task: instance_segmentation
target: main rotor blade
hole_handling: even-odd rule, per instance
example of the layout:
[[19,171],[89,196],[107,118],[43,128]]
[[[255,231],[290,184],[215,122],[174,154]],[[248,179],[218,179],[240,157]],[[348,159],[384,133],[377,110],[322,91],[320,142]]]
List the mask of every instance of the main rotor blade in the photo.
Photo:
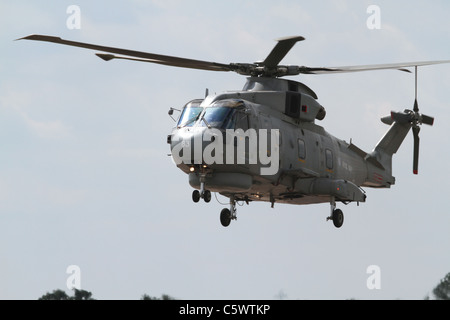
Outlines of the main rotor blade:
[[114,59],[123,60],[127,60],[134,61],[151,63],[169,66],[176,67],[188,68],[205,70],[214,71],[221,71],[219,70],[213,70],[204,68],[200,68],[196,66],[190,66],[184,63],[182,64],[178,64],[173,62],[159,61],[160,60],[145,59],[135,58],[123,56],[119,56],[111,54],[106,54],[96,53],[96,55],[100,58],[105,61],[110,61]]
[[228,65],[212,62],[169,56],[150,53],[118,48],[104,46],[66,40],[62,39],[58,37],[42,35],[31,35],[17,40],[31,40],[49,42],[65,45],[101,51],[129,56],[144,59],[148,62],[151,62],[170,66],[213,71],[232,71],[231,67]]
[[441,60],[437,61],[431,61],[413,62],[401,63],[385,64],[367,65],[355,66],[333,67],[327,67],[311,68],[305,67],[301,73],[314,74],[322,74],[345,73],[355,72],[370,71],[379,70],[396,69],[401,71],[410,72],[410,71],[403,68],[422,66],[450,63],[450,60]]
[[413,127],[412,130],[413,130],[414,142],[413,169],[413,173],[417,175],[418,173],[419,153],[419,148],[420,140],[419,136],[420,128],[418,127]]
[[305,40],[305,38],[300,36],[291,37],[281,38],[277,40],[278,42],[271,52],[262,63],[262,65],[268,68],[274,68],[278,66],[281,61],[297,42]]

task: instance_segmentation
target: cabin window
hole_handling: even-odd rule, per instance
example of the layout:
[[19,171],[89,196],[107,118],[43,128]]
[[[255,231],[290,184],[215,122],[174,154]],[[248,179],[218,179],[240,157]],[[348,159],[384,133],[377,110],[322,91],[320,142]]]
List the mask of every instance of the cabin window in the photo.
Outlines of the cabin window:
[[331,170],[332,168],[333,170],[333,155],[331,150],[327,149],[325,150],[326,162],[326,167]]
[[305,141],[301,139],[298,139],[298,157],[303,160],[306,159],[306,148]]

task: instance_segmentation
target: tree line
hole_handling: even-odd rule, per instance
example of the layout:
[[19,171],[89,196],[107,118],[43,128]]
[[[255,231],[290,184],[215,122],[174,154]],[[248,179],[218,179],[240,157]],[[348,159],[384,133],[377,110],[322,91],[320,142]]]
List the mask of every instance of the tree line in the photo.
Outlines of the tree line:
[[[57,289],[51,292],[48,292],[39,298],[37,300],[95,300],[91,292],[84,290],[80,290],[75,288],[72,295],[69,295],[64,291],[60,289]],[[162,294],[161,297],[153,297],[147,294],[143,294],[140,300],[174,300],[176,299],[166,294]]]
[[[60,289],[58,289],[49,293],[49,291],[37,300],[95,300],[91,292],[84,290],[73,289],[73,295],[69,296],[66,292]],[[427,300],[433,299],[438,300],[450,300],[450,273],[448,273],[436,286],[432,291],[432,298],[428,295],[423,299]],[[153,297],[147,294],[143,294],[139,300],[174,300],[176,299],[166,294],[161,295],[161,297]]]

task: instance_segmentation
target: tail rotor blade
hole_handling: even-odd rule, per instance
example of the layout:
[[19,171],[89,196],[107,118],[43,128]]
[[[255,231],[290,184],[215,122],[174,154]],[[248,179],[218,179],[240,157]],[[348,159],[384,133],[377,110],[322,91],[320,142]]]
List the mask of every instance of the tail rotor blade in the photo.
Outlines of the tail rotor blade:
[[418,113],[419,111],[418,102],[416,98],[414,104],[414,109],[413,109],[415,113]]
[[434,118],[426,115],[422,115],[422,123],[425,124],[432,126],[433,126],[434,122]]
[[414,149],[413,168],[413,172],[416,176],[418,173],[419,153],[419,148],[420,140],[419,136],[420,128],[418,127],[413,127],[414,143]]

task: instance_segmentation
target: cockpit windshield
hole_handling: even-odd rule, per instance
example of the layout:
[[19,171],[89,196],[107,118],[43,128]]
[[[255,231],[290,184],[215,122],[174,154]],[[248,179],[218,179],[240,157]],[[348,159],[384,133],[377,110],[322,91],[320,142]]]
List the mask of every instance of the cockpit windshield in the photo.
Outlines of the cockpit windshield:
[[228,129],[235,109],[228,107],[207,107],[203,115],[199,124],[199,125],[203,127],[207,126],[210,127]]
[[199,126],[205,127],[211,127],[225,129],[234,129],[235,126],[236,116],[235,116],[238,111],[244,109],[245,106],[242,100],[230,99],[215,102],[211,106],[206,108],[200,119]]
[[194,100],[186,105],[183,109],[177,124],[177,127],[192,127],[202,111],[203,111],[203,107],[200,107],[201,101]]

